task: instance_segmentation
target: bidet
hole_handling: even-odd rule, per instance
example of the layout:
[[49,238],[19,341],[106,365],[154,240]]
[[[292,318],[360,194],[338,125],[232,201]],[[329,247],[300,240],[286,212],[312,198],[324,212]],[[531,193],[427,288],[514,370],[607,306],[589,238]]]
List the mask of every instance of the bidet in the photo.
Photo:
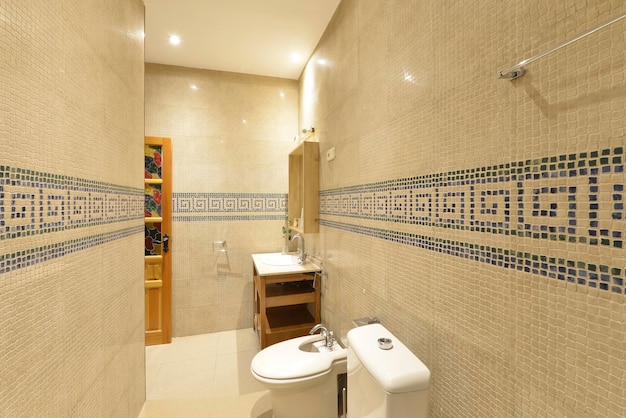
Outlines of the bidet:
[[[326,347],[322,335],[315,335],[295,338],[279,342],[265,348],[255,355],[251,363],[250,369],[253,377],[269,390],[275,418],[337,418],[337,414],[341,407],[338,395],[338,377],[347,373],[346,363],[347,349],[340,347],[337,343],[330,349]],[[310,406],[303,409],[303,405]],[[319,346],[314,345],[319,342]]]
[[309,335],[313,335],[316,331],[320,330],[320,334],[325,338],[325,346],[328,347],[332,347],[335,340],[334,338],[334,334],[332,331],[328,331],[327,327],[322,324],[317,324],[310,330]]

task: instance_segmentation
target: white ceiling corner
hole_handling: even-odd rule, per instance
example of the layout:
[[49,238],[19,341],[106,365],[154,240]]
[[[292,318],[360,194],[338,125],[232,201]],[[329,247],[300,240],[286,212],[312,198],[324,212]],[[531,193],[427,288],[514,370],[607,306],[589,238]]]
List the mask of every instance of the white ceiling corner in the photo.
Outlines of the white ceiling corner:
[[[294,79],[298,79],[306,62],[312,53],[330,20],[340,0],[144,0],[146,9],[145,38],[145,62]],[[178,46],[170,45],[168,39],[171,34],[179,35],[181,42]],[[301,59],[295,63],[292,58],[293,53],[300,54]]]

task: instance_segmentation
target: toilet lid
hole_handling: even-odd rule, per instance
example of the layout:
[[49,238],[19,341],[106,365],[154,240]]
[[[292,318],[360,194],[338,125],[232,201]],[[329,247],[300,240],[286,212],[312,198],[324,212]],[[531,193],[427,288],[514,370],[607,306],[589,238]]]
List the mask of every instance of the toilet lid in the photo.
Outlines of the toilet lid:
[[266,348],[257,353],[253,359],[251,369],[258,375],[264,378],[277,380],[296,379],[317,375],[330,371],[335,361],[346,357],[346,350],[343,349],[327,353],[314,353],[301,351],[298,346],[311,339],[310,335],[277,343]]

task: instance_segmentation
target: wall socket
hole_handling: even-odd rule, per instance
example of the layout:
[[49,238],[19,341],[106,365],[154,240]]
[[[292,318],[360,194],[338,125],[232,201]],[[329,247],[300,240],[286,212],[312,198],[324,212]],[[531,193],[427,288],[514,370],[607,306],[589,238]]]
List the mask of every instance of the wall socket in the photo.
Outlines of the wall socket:
[[327,162],[333,161],[335,159],[336,155],[335,147],[333,147],[329,149],[326,154],[326,158]]

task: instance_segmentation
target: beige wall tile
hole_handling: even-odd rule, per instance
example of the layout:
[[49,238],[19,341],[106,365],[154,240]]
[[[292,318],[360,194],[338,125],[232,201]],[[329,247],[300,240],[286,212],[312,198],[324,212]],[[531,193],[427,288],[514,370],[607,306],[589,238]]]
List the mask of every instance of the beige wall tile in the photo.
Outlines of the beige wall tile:
[[[174,220],[173,233],[173,335],[181,336],[251,327],[252,320],[252,253],[280,251],[282,246],[281,229],[286,214],[285,205],[288,154],[295,145],[293,139],[297,132],[297,108],[298,86],[297,81],[231,73],[146,64],[146,134],[172,137],[174,158],[173,165]],[[212,253],[212,242],[226,240],[228,253]]]
[[9,0],[0,3],[0,36],[2,40],[0,66],[0,278],[0,416],[137,417],[145,400],[142,224],[143,70],[143,2],[135,0],[104,3],[62,2],[26,2]]
[[323,284],[322,317],[343,338],[354,318],[376,315],[426,363],[432,372],[430,410],[433,417],[492,416],[622,416],[625,409],[626,341],[621,337],[625,321],[624,220],[624,93],[624,21],[530,65],[525,76],[513,82],[496,79],[497,72],[626,11],[622,2],[476,2],[342,1],[300,79],[299,127],[315,126],[322,153],[335,146],[336,161],[320,163],[322,227],[307,246],[322,257],[327,276]]

